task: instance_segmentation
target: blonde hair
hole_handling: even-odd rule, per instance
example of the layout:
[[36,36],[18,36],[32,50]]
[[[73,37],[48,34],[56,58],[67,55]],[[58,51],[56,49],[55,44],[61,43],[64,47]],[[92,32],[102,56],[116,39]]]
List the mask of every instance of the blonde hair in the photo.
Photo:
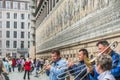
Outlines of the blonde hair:
[[29,58],[26,58],[26,61],[29,61]]
[[100,65],[100,68],[104,71],[113,69],[112,68],[112,60],[111,56],[105,54],[101,54],[103,55],[98,56],[96,60],[96,65]]

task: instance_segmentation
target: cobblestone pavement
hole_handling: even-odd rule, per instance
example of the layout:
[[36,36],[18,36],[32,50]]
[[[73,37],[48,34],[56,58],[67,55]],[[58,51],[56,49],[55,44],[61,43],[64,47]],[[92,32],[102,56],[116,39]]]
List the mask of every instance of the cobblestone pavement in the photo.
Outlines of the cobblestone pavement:
[[[24,72],[18,72],[17,69],[16,67],[15,72],[13,72],[9,73],[9,76],[10,80],[23,80],[23,78]],[[47,78],[46,74],[43,74],[39,77],[34,77],[33,72],[31,76],[30,74],[30,80],[48,80],[48,76]],[[26,75],[26,80],[27,80],[27,76]]]

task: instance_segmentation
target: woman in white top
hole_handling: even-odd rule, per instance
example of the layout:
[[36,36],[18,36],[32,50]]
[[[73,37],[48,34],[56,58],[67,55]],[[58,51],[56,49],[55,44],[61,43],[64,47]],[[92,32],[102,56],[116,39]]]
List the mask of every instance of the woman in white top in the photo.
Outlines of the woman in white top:
[[96,60],[96,69],[97,73],[101,74],[98,76],[98,80],[115,80],[115,79],[111,73],[111,71],[110,71],[112,68],[112,60],[110,56],[108,55],[103,54],[99,56],[98,56]]

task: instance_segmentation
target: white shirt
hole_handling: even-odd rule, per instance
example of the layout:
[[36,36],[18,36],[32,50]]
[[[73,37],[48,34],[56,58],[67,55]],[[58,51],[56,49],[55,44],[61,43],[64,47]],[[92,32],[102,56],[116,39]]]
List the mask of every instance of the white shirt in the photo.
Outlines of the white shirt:
[[110,71],[106,70],[108,71],[106,71],[102,73],[98,76],[98,80],[116,80],[113,76]]

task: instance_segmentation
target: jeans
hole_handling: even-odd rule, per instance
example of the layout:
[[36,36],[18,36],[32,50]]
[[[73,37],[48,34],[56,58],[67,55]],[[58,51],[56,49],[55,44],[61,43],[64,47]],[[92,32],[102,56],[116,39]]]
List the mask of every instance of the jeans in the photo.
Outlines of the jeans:
[[23,76],[24,80],[26,78],[26,74],[28,74],[28,79],[30,79],[29,74],[30,76],[29,72],[30,74],[30,70],[25,70],[24,74],[24,78]]
[[12,69],[14,73],[14,70],[15,66],[12,66]]
[[21,69],[21,64],[18,64],[18,70],[20,73]]
[[34,76],[38,76],[37,73],[39,71],[39,67],[35,67],[35,69]]

